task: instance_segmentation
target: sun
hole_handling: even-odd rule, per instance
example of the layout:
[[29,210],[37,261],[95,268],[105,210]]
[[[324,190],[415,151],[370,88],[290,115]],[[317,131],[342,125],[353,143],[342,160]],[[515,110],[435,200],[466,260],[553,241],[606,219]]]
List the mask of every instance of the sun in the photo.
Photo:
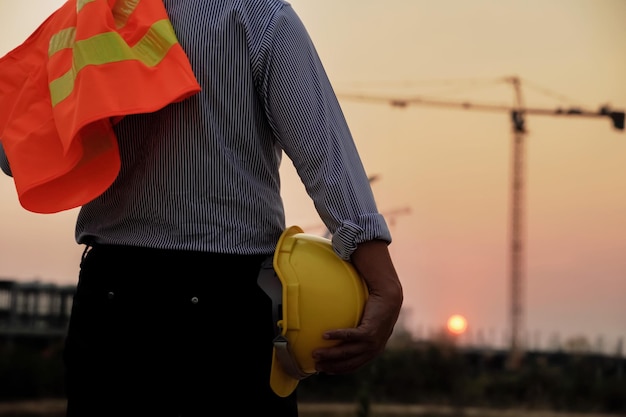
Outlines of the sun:
[[455,335],[459,335],[465,332],[467,328],[468,324],[466,319],[462,315],[456,314],[450,317],[447,322],[447,327],[448,331]]

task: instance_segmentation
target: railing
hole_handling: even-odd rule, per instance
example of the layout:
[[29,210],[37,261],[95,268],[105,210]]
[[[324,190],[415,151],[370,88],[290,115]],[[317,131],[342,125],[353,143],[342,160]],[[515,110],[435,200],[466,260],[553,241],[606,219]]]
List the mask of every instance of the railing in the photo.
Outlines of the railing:
[[69,319],[75,286],[36,282],[22,282],[11,280],[0,280],[0,338],[5,339],[36,337],[41,338],[62,336],[65,332]]

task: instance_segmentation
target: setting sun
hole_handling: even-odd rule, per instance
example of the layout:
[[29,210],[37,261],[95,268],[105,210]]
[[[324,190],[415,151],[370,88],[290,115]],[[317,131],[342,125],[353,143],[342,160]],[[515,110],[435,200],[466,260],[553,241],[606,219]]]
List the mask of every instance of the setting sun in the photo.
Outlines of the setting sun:
[[467,328],[467,320],[462,315],[455,314],[450,317],[447,322],[447,327],[448,331],[455,335],[459,335],[465,332]]

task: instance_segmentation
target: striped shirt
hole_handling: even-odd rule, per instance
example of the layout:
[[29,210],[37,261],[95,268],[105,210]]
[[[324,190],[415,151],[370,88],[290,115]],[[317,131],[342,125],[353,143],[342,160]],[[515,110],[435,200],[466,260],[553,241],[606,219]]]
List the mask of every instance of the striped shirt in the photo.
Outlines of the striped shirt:
[[154,113],[128,116],[115,126],[123,166],[118,177],[106,193],[80,208],[76,228],[76,241],[81,244],[101,243],[237,254],[271,254],[285,225],[279,169],[284,153],[293,163],[324,224],[332,234],[333,248],[344,259],[348,259],[358,243],[373,239],[392,240],[383,215],[378,212],[368,179],[342,111],[314,46],[302,22],[289,4],[281,0],[163,0],[179,41],[186,53],[202,89],[199,94]]

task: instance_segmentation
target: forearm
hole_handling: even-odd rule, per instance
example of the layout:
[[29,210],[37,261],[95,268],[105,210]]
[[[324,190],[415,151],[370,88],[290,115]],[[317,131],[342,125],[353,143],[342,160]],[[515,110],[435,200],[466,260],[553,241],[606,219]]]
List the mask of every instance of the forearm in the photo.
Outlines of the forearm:
[[392,261],[388,247],[388,242],[381,240],[373,240],[359,244],[351,257],[351,262],[365,282],[371,295],[383,297],[390,308],[399,310],[403,301],[403,291],[401,283]]
[[359,327],[370,337],[369,348],[376,354],[381,353],[393,332],[403,304],[403,289],[399,278],[392,261],[388,248],[388,242],[381,240],[371,240],[358,245],[351,258],[353,264],[368,288],[369,295]]

